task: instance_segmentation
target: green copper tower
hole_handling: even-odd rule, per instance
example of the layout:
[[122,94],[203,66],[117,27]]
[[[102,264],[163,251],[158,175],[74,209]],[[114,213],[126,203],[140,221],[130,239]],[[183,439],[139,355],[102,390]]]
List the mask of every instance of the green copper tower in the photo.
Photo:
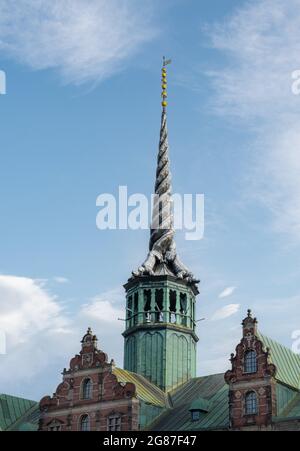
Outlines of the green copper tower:
[[126,327],[123,333],[125,342],[124,347],[124,368],[128,370],[142,375],[166,392],[196,376],[196,345],[198,338],[195,332],[195,306],[199,280],[194,279],[193,275],[180,261],[177,254],[174,235],[171,180],[167,126],[167,72],[166,67],[169,62],[164,59],[162,71],[162,113],[153,210],[148,256],[145,261],[132,276],[124,286],[126,291]]

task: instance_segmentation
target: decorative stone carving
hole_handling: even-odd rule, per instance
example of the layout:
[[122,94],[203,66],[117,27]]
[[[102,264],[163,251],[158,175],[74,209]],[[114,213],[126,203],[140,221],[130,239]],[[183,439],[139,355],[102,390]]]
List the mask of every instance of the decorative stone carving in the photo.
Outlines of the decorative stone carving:
[[[136,393],[136,386],[131,382],[120,382],[114,372],[114,360],[109,361],[107,355],[96,347],[96,339],[89,328],[81,343],[82,347],[80,353],[70,360],[70,369],[63,374],[63,380],[58,386],[52,397],[46,396],[40,402],[40,409],[43,422],[40,423],[39,430],[48,430],[50,421],[58,421],[59,430],[80,430],[82,416],[89,415],[89,430],[94,431],[98,430],[107,431],[106,417],[114,406],[119,409],[123,416],[122,430],[138,430],[138,414],[139,406]],[[87,378],[92,382],[92,388],[85,397],[82,386]],[[132,407],[134,415],[128,413],[128,406]],[[52,430],[57,424],[51,426]],[[77,411],[77,415],[72,412]]]
[[155,269],[160,263],[164,263],[172,274],[179,279],[185,279],[192,283],[200,283],[180,260],[177,254],[174,238],[173,212],[171,195],[172,189],[169,156],[169,152],[166,111],[164,107],[162,114],[160,138],[155,187],[155,194],[149,248],[149,252],[145,261],[137,270],[132,272],[133,277],[138,277],[144,275],[155,275]]
[[[276,369],[275,365],[270,362],[270,351],[264,348],[263,342],[260,339],[257,330],[257,319],[252,317],[250,309],[248,310],[247,317],[242,321],[243,329],[243,336],[236,348],[236,353],[231,355],[231,359],[232,369],[225,373],[225,380],[229,386],[230,412],[230,416],[231,426],[235,429],[239,429],[245,426],[253,426],[266,427],[271,423],[272,416],[276,414],[276,380],[275,382]],[[255,392],[257,395],[257,412],[250,415],[245,413],[245,401],[246,397],[249,392]],[[245,356],[250,351],[254,351],[254,357],[256,360],[256,365],[252,365],[249,370],[245,365]]]

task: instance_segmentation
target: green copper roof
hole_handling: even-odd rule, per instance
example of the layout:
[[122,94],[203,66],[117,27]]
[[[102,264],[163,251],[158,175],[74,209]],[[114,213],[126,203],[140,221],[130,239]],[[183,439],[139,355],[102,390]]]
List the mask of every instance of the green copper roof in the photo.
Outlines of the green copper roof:
[[281,382],[277,382],[276,386],[276,390],[277,412],[277,416],[281,416],[286,414],[287,407],[289,409],[291,405],[297,396],[298,395],[298,391],[280,383]]
[[300,355],[295,354],[291,350],[271,339],[259,333],[259,337],[262,341],[264,343],[265,347],[269,347],[271,351],[271,361],[277,368],[276,379],[281,382],[293,388],[300,389]]
[[33,423],[25,422],[23,423],[21,423],[18,428],[18,431],[25,432],[25,431],[30,432],[37,431],[38,427],[38,425]]
[[[27,400],[22,398],[1,394],[0,397],[0,430],[19,430],[19,427],[23,422],[27,422],[30,417],[34,415],[38,409],[38,404],[34,401]],[[37,419],[36,417],[32,424],[37,424]]]
[[[192,379],[175,390],[169,393],[171,408],[165,411],[149,428],[151,430],[170,430],[168,431],[215,429],[225,429],[228,427],[229,419],[228,394],[228,387],[224,380],[224,374],[218,374],[209,376],[196,378]],[[209,412],[201,414],[199,421],[192,421],[190,408],[194,401],[198,402],[200,398],[205,401],[210,405]]]
[[[152,430],[173,431],[192,430],[227,429],[229,424],[229,411],[228,388],[224,380],[224,374],[218,374],[209,376],[192,379],[178,388],[169,393],[170,407],[157,418],[148,429]],[[290,418],[295,418],[300,417],[300,356],[273,340],[263,335],[259,334],[259,338],[271,351],[271,361],[277,366],[277,372],[276,376],[277,384],[276,388],[277,392],[277,416],[273,419],[278,421]],[[202,411],[198,421],[192,421],[191,410],[198,410]],[[202,408],[204,405],[209,407],[205,413]]]
[[286,416],[290,418],[300,417],[300,394],[297,395],[297,396],[291,404],[292,404]]
[[294,390],[279,383],[277,383],[276,391],[277,395],[277,412],[278,410],[277,418],[278,420],[283,419],[293,418],[300,417],[300,395],[299,391]]
[[147,403],[152,405],[161,407],[165,407],[167,403],[167,397],[161,389],[150,382],[142,376],[132,372],[118,368],[114,368],[113,373],[117,378],[119,382],[130,382],[135,384],[138,398]]

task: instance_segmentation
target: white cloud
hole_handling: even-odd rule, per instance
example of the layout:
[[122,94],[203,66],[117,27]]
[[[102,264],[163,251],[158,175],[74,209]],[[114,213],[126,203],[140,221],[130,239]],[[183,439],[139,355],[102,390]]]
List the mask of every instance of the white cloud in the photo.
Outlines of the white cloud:
[[239,311],[240,307],[240,304],[229,304],[216,311],[213,315],[211,319],[214,321],[225,319],[235,314]]
[[2,0],[0,6],[0,48],[1,52],[37,70],[46,69],[54,69],[58,71],[65,82],[77,84],[88,82],[97,82],[108,76],[120,68],[126,59],[136,53],[142,44],[152,39],[155,33],[148,20],[151,15],[150,2],[146,1],[142,7],[137,0],[73,0],[54,0],[50,2],[46,0],[21,0],[14,2],[7,0]]
[[123,345],[121,334],[121,331],[124,327],[124,322],[121,320],[125,318],[124,293],[122,288],[118,287],[99,294],[91,299],[85,304],[83,304],[78,313],[78,320],[82,324],[87,324],[92,326],[95,331],[99,331],[99,337],[105,351],[105,348],[112,350],[112,336],[113,338],[113,351],[111,351],[115,360],[119,360],[120,363]]
[[118,322],[118,318],[124,318],[124,309],[116,307],[109,301],[101,298],[95,297],[91,303],[83,305],[81,310],[81,314],[85,317],[94,321],[98,321],[111,324],[109,325],[117,326],[114,323]]
[[92,301],[96,299],[99,301],[100,300],[104,301],[109,300],[111,303],[116,304],[121,304],[124,300],[124,290],[122,286],[119,286],[106,291],[99,294],[95,297],[92,300]]
[[[69,353],[72,345],[72,337],[71,322],[64,311],[58,299],[46,290],[46,281],[40,281],[25,277],[20,277],[9,275],[0,275],[0,329],[2,336],[4,335],[6,343],[5,355],[0,356],[1,371],[0,376],[0,391],[33,398],[37,396],[39,386],[42,391],[45,374],[49,374],[50,368],[54,366]],[[51,391],[55,377],[50,383]]]
[[124,303],[122,303],[124,300],[124,293],[120,287],[112,289],[98,295],[89,300],[88,303],[82,305],[79,314],[79,318],[85,318],[85,322],[90,320],[97,326],[101,327],[101,331],[106,326],[108,326],[108,331],[111,330],[110,327],[113,326],[114,330],[122,325],[119,319],[124,319],[125,314]]
[[0,355],[5,355],[6,353],[6,335],[4,331],[0,330]]
[[56,278],[55,276],[53,280],[57,283],[62,284],[64,284],[69,283],[69,279],[66,278],[61,276],[57,276]]
[[6,392],[35,399],[39,399],[46,392],[51,393],[55,388],[55,384],[59,383],[61,369],[68,365],[70,358],[80,350],[80,341],[88,326],[92,326],[99,339],[101,348],[109,353],[109,357],[113,358],[121,365],[123,342],[121,332],[125,323],[118,321],[118,317],[124,317],[124,310],[120,302],[123,297],[120,289],[113,289],[97,296],[85,304],[77,311],[70,313],[63,309],[58,298],[49,291],[45,280],[35,280],[30,278],[6,275],[0,275],[0,363],[1,367],[0,376],[0,392]]
[[0,275],[0,308],[1,312],[0,319],[0,329],[5,332],[7,337],[8,347],[14,347],[29,340],[31,336],[42,330],[60,329],[67,326],[67,322],[64,317],[62,309],[58,303],[56,298],[48,293],[39,282],[29,278],[4,275]]
[[76,324],[82,325],[82,328],[89,326],[91,326],[94,332],[96,333],[99,340],[99,347],[108,353],[109,358],[113,358],[118,366],[123,366],[123,338],[121,334],[126,324],[121,320],[125,318],[125,313],[124,294],[120,288],[116,288],[98,295],[93,298],[87,303],[82,306],[77,316]]
[[298,0],[291,0],[287,3],[283,0],[255,0],[247,3],[236,10],[232,17],[223,24],[217,25],[210,34],[213,46],[227,56],[228,65],[217,73],[211,73],[218,95],[215,106],[226,113],[230,112],[240,117],[250,118],[248,117],[268,119],[282,113],[282,104],[292,106],[294,111],[298,110],[298,102],[291,90],[292,82],[291,73],[296,69],[300,68],[299,54],[300,50],[300,38],[298,33],[300,20],[300,4]]
[[258,200],[272,212],[272,226],[276,231],[287,233],[298,243],[300,242],[300,180],[299,176],[300,162],[300,154],[298,150],[300,146],[299,118],[300,96],[292,95],[292,72],[300,68],[300,4],[299,0],[262,0],[249,2],[240,7],[224,24],[220,24],[210,33],[213,47],[223,53],[227,61],[220,71],[209,73],[215,89],[214,109],[219,113],[243,120],[246,126],[256,133],[252,150],[254,162],[247,177],[246,183],[250,190],[248,194],[252,200]]
[[231,286],[226,288],[220,293],[218,297],[221,298],[219,299],[225,298],[230,296],[235,292],[236,288],[235,286]]

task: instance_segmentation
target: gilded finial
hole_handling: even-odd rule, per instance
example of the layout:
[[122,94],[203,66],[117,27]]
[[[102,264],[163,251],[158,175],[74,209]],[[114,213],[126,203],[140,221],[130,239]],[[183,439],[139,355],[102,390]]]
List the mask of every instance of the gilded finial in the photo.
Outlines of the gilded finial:
[[162,92],[161,96],[163,100],[162,99],[162,103],[163,109],[165,109],[167,105],[167,90],[166,92],[167,86],[167,73],[166,66],[171,63],[171,59],[167,60],[165,59],[167,58],[163,57],[162,77]]

